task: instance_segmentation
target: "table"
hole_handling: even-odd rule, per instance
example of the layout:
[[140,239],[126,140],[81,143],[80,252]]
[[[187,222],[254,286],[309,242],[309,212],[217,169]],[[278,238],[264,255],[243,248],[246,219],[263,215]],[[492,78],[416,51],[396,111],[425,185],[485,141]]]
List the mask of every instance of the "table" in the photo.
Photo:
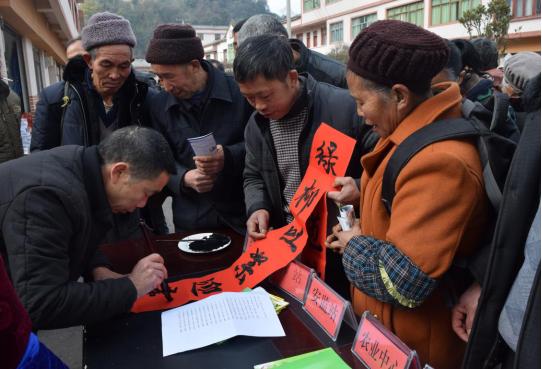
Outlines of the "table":
[[[269,284],[264,283],[263,287],[270,292],[284,297],[291,304],[278,315],[286,333],[286,337],[263,338],[239,336],[222,343],[162,358],[161,323],[160,312],[151,312],[136,314],[129,314],[84,328],[83,363],[87,369],[174,369],[218,369],[252,369],[254,365],[325,348],[332,347],[352,368],[363,369],[363,365],[356,361],[350,350],[356,332],[344,323],[337,341],[333,342],[302,308],[301,304]],[[184,278],[183,271],[187,271],[189,276],[230,265],[242,251],[242,238],[235,238],[235,244],[223,253],[224,260],[218,256],[219,252],[211,258],[210,255],[177,255],[172,246],[159,246],[159,251],[167,250],[165,256],[167,266],[181,269],[173,271],[176,279]],[[121,257],[121,248],[130,247],[130,242],[120,245],[107,245],[102,249],[111,257],[116,271],[127,268],[137,260],[137,255],[144,246],[138,243],[123,251],[131,251],[125,258]],[[168,235],[168,239],[179,239],[181,235]],[[192,262],[188,265],[184,262],[188,259]]]

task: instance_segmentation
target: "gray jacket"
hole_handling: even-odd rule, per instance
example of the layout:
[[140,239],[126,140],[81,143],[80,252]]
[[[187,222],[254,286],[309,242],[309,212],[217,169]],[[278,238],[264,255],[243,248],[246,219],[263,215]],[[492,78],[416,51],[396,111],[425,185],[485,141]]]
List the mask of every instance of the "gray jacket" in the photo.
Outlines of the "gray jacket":
[[[301,177],[305,174],[309,161],[309,155],[314,135],[322,121],[326,123],[357,141],[347,172],[350,177],[357,178],[361,176],[360,157],[371,150],[378,139],[375,134],[370,132],[370,128],[363,124],[363,120],[356,114],[356,105],[353,99],[346,90],[324,83],[318,82],[309,75],[304,74],[299,77],[304,79],[307,93],[306,101],[309,111],[307,122],[300,135],[299,146],[299,158]],[[286,222],[282,209],[282,192],[280,176],[275,157],[275,151],[269,127],[269,120],[255,112],[249,121],[245,131],[246,155],[244,175],[244,187],[246,208],[248,217],[257,209],[267,209],[270,213],[270,226],[275,227],[283,226]]]

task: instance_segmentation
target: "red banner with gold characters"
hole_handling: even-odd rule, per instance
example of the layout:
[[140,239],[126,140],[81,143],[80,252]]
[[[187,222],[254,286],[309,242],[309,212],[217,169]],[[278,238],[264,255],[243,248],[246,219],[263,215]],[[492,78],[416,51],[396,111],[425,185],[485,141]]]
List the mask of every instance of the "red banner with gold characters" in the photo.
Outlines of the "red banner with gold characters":
[[181,280],[169,284],[172,301],[164,299],[162,293],[151,293],[137,299],[132,308],[133,313],[172,308],[222,292],[238,292],[248,287],[252,288],[274,272],[284,267],[303,252],[302,259],[323,276],[325,265],[325,247],[323,243],[326,230],[327,210],[325,206],[325,193],[334,189],[333,185],[335,177],[344,176],[355,145],[355,140],[324,123],[322,123],[316,132],[312,144],[309,165],[304,177],[291,202],[289,207],[294,219],[291,223],[281,228],[269,231],[264,239],[252,242],[245,252],[227,269],[200,277]]

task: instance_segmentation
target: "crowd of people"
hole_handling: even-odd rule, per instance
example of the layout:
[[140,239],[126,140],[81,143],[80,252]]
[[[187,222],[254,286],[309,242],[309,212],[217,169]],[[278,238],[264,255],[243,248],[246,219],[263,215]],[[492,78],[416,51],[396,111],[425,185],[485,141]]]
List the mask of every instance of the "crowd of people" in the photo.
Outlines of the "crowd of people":
[[[328,192],[328,200],[356,206],[358,219],[350,231],[336,225],[327,239],[326,282],[351,301],[358,316],[367,310],[420,355],[421,361],[437,369],[472,368],[537,368],[540,356],[540,54],[521,52],[506,58],[501,71],[496,45],[487,39],[449,41],[410,23],[392,20],[377,21],[363,30],[352,43],[346,65],[307,48],[300,40],[290,39],[282,23],[270,15],[255,15],[234,27],[236,53],[232,76],[205,58],[202,44],[190,24],[158,24],[144,56],[159,82],[132,70],[133,49],[137,41],[127,18],[106,12],[91,16],[78,39],[69,42],[63,80],[43,89],[35,112],[30,155],[22,157],[16,114],[10,107],[8,85],[0,80],[0,179],[0,359],[6,368],[64,368],[64,364],[38,341],[33,331],[93,323],[129,311],[137,297],[147,294],[169,276],[162,257],[154,253],[140,260],[128,275],[117,274],[97,246],[103,243],[141,237],[140,217],[158,234],[228,228],[256,240],[293,220],[289,205],[308,167],[313,137],[322,121],[357,141],[346,175],[335,179],[336,191]],[[187,139],[213,133],[217,146],[213,155],[195,156]],[[168,229],[161,205],[171,195],[174,230]],[[390,170],[408,145],[416,147],[390,180]],[[472,128],[460,134],[447,132],[465,124]]]

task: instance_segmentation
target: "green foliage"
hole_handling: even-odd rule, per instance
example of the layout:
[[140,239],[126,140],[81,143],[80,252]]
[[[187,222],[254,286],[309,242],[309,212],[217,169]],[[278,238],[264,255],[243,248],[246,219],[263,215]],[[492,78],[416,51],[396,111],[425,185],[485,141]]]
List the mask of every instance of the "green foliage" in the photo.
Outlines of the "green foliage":
[[143,58],[149,41],[156,26],[163,23],[186,23],[196,25],[219,25],[226,26],[256,14],[269,13],[266,0],[87,0],[81,5],[86,19],[98,12],[109,11],[123,16],[130,21],[138,42],[135,51],[135,58]]
[[327,56],[345,64],[347,63],[348,59],[348,55],[349,47],[345,45],[340,45],[332,48],[332,49]]
[[459,21],[467,30],[469,37],[485,37],[495,41],[501,54],[505,54],[507,43],[507,38],[510,21],[512,17],[510,8],[506,0],[492,0],[486,5],[480,5],[472,9],[465,11]]

